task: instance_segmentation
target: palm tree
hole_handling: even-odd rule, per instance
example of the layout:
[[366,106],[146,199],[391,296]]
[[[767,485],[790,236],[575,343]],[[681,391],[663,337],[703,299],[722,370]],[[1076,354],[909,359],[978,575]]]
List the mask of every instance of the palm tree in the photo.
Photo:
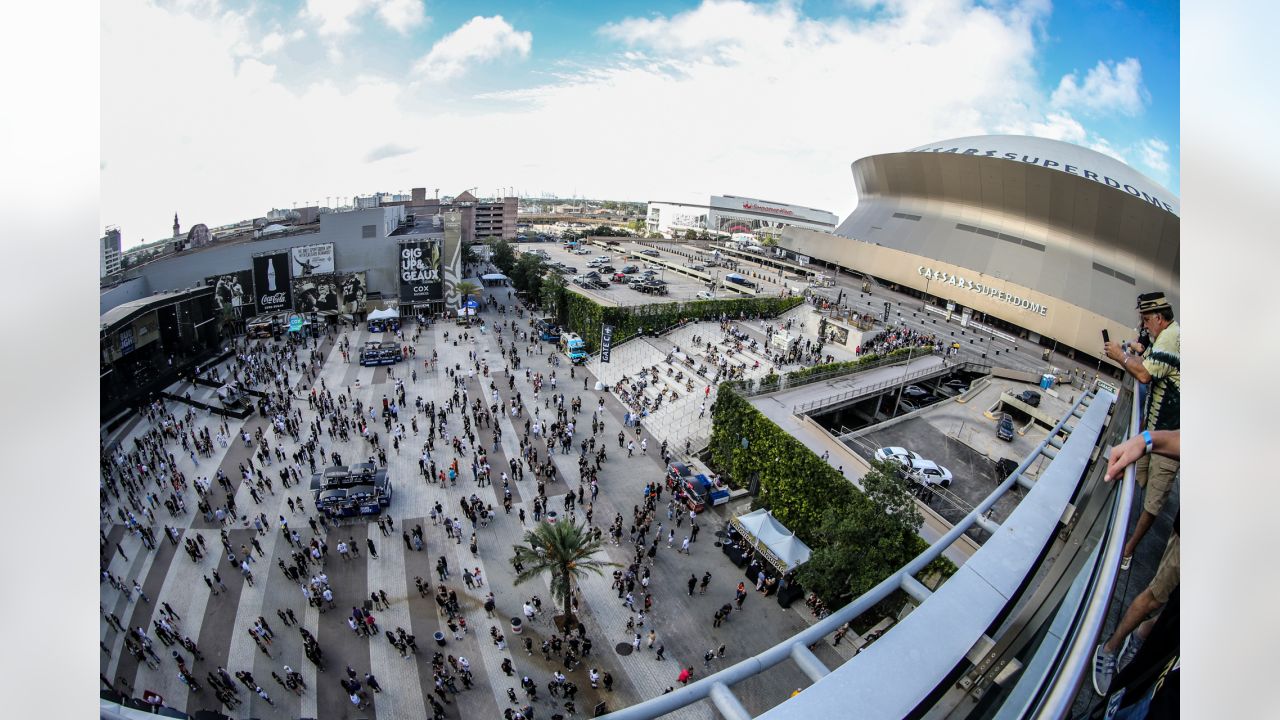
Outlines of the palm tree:
[[592,534],[572,521],[550,524],[544,521],[525,533],[526,545],[515,545],[512,562],[523,566],[513,584],[518,585],[547,573],[551,575],[551,590],[553,599],[562,603],[565,621],[563,631],[568,632],[576,623],[571,612],[572,589],[574,582],[588,571],[602,576],[605,567],[618,565],[610,561],[590,559],[604,547],[602,539],[592,539]]
[[464,300],[469,296],[477,293],[480,289],[478,285],[469,281],[463,281],[455,284],[455,289]]

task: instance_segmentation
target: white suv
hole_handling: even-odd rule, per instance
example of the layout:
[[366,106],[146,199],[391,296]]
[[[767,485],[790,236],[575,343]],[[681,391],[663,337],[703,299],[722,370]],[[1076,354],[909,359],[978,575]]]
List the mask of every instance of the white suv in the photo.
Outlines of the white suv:
[[936,485],[947,487],[951,485],[953,477],[951,472],[947,468],[940,466],[933,461],[921,459],[913,459],[909,468],[909,474],[923,485],[927,486]]
[[910,463],[921,461],[924,459],[916,453],[901,447],[886,447],[877,449],[874,453],[875,460],[883,462],[892,461],[897,463],[905,467]]

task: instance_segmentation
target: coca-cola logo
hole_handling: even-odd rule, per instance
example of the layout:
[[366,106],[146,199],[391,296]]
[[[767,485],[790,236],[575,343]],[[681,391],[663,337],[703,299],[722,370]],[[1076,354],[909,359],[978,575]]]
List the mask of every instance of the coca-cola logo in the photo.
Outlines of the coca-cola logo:
[[274,294],[261,296],[260,303],[265,305],[285,303],[286,296],[284,291],[281,291]]

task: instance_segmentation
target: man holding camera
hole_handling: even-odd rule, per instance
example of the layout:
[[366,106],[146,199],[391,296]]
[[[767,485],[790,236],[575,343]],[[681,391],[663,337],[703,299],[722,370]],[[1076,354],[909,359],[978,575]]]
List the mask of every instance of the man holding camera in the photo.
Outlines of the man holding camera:
[[[1139,295],[1137,308],[1141,317],[1140,340],[1135,342],[1104,342],[1104,351],[1107,357],[1119,363],[1140,383],[1148,385],[1145,400],[1143,430],[1180,430],[1180,330],[1163,292],[1152,292]],[[1144,489],[1143,509],[1132,535],[1124,547],[1121,569],[1128,570],[1135,549],[1161,511],[1176,476],[1179,464],[1177,460],[1155,455],[1147,455],[1137,462],[1137,483]]]

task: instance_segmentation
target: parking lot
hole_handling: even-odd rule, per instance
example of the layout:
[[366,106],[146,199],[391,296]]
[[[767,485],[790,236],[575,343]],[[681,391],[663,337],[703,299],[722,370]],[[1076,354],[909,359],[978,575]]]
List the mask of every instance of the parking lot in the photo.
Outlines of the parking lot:
[[[930,506],[952,522],[956,522],[990,494],[1008,476],[997,469],[997,462],[1005,457],[1017,464],[1047,436],[1048,429],[1015,409],[1011,409],[1015,430],[1012,442],[997,439],[996,422],[985,415],[1007,389],[1015,395],[1029,389],[1039,391],[1034,385],[992,377],[987,385],[962,402],[944,400],[900,421],[865,432],[846,441],[861,456],[869,460],[877,447],[904,447],[950,470],[953,476],[951,487],[935,491],[928,500]],[[1044,415],[1057,419],[1068,411],[1074,398],[1071,387],[1064,387],[1062,396],[1057,398],[1043,392],[1038,408]],[[994,504],[992,517],[998,522],[1006,518],[1023,495],[1017,487]],[[1042,458],[1031,465],[1029,472],[1033,477],[1047,461]]]
[[[516,244],[519,253],[540,250],[546,253],[548,263],[560,263],[576,269],[576,273],[563,274],[569,287],[602,303],[628,306],[659,302],[699,300],[699,292],[711,292],[717,298],[750,297],[725,285],[724,276],[733,271],[725,267],[707,266],[700,270],[719,282],[714,292],[709,289],[710,282],[684,273],[675,267],[697,269],[702,263],[670,250],[654,249],[624,240],[616,240],[618,245],[604,245],[602,241],[585,242],[576,250],[568,250],[561,243],[545,242]],[[641,277],[645,270],[652,270],[655,278],[665,283],[667,294],[648,293],[632,288],[629,281]],[[583,276],[595,270],[609,284],[608,289],[585,287],[573,282],[574,278]],[[782,292],[783,286],[751,276],[750,281],[756,283],[760,295],[767,296]],[[614,272],[599,272],[601,268],[589,266],[590,261],[604,257]],[[611,282],[611,275],[622,271],[632,265],[636,272],[624,273],[628,282]],[[657,256],[641,254],[645,251],[656,252]]]

